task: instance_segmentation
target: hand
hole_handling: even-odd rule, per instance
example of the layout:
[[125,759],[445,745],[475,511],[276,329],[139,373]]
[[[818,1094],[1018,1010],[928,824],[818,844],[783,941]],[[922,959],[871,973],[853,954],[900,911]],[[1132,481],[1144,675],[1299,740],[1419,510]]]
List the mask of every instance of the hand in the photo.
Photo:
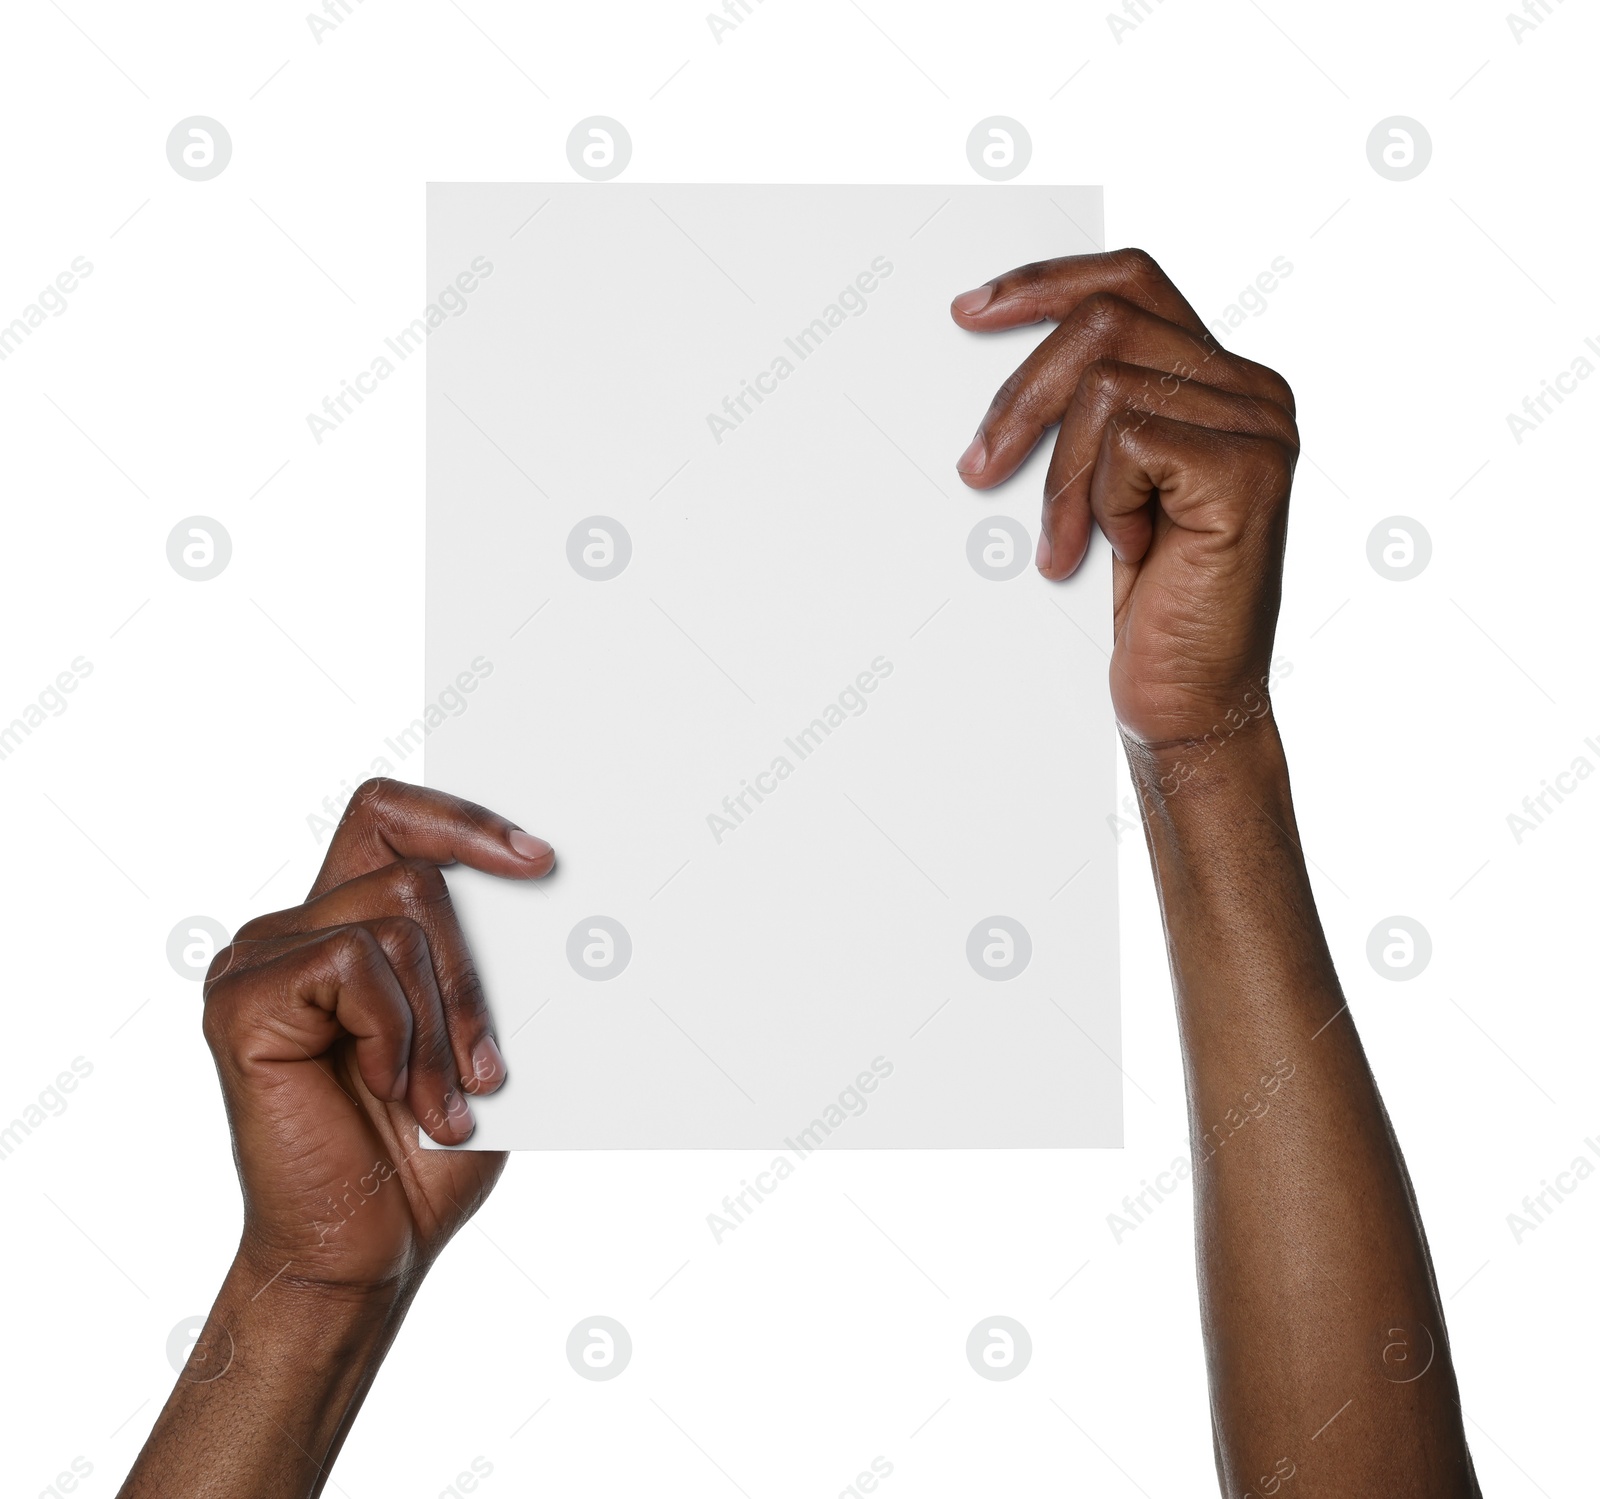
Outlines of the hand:
[[554,867],[551,847],[489,811],[442,793],[382,779],[365,782],[353,797],[305,904],[249,921],[212,963],[205,982],[205,1032],[220,1074],[246,1204],[240,1256],[264,1283],[269,1277],[359,1292],[412,1288],[455,1231],[485,1199],[505,1165],[504,1153],[430,1151],[420,1147],[418,1125],[440,1144],[461,1144],[474,1130],[467,1094],[493,1092],[506,1076],[479,982],[438,866],[457,861],[504,878],[535,879]]
[[1298,448],[1292,391],[1278,373],[1221,349],[1192,308],[1148,254],[1126,250],[1025,265],[953,300],[952,314],[959,326],[983,333],[1052,319],[1056,328],[1001,387],[957,468],[969,487],[991,489],[1016,471],[1050,425],[1061,424],[1048,472],[1037,564],[1045,578],[1065,579],[1087,552],[1092,516],[1112,546],[1115,646],[1112,662],[1112,700],[1129,743],[1159,753],[1267,713],[1266,681],[1279,599],[1289,491]]

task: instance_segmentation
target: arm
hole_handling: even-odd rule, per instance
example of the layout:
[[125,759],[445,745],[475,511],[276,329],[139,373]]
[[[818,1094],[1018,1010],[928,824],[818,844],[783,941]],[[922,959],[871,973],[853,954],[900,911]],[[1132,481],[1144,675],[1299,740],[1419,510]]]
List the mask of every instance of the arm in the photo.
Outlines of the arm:
[[122,1498],[297,1499],[318,1493],[423,1277],[450,1238],[485,1199],[504,1167],[504,1153],[435,1153],[419,1148],[419,1127],[440,1144],[463,1144],[474,1128],[467,1095],[494,1091],[506,1076],[478,981],[438,866],[458,861],[507,878],[538,878],[554,864],[550,847],[481,807],[400,783],[375,780],[357,790],[306,903],[250,922],[214,960],[205,982],[205,1029],[222,1083],[246,1208],[242,1240],[204,1329],[121,1493]]
[[280,1278],[262,1290],[269,1276],[240,1256],[231,1267],[179,1380],[119,1494],[123,1497],[217,1495],[288,1499],[321,1493],[339,1451],[405,1313],[411,1294],[397,1286],[343,1294],[329,1287]]
[[1227,1496],[1291,1494],[1476,1497],[1432,1266],[1403,1160],[1343,998],[1315,909],[1295,822],[1286,763],[1267,689],[1292,472],[1298,448],[1292,392],[1276,373],[1223,351],[1150,257],[1134,251],[1030,265],[955,299],[953,315],[977,332],[1051,319],[1059,324],[997,396],[958,468],[970,486],[988,489],[1011,475],[1051,424],[1061,423],[1049,473],[1037,565],[1052,580],[1075,571],[1098,524],[1114,551],[1112,692],[1143,817],[1165,924],[1184,1056],[1196,1196],[1197,1253],[1219,1479]]
[[1159,789],[1172,772],[1173,757],[1128,746],[1145,796],[1145,825],[1166,927],[1185,1063],[1196,1197],[1197,1254],[1220,1471],[1228,1493],[1259,1492],[1262,1478],[1297,1471],[1326,1494],[1476,1495],[1441,1309],[1420,1218],[1400,1152],[1328,954],[1299,847],[1282,744],[1269,713],[1170,796]]

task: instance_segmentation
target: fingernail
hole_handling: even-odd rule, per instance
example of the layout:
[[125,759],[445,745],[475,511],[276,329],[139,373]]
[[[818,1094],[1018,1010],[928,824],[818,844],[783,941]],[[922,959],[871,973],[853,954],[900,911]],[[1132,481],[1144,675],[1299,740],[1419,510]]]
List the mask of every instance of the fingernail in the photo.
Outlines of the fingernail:
[[952,305],[954,310],[964,315],[972,315],[982,310],[991,300],[994,294],[994,287],[990,284],[962,293],[954,299]]
[[476,1124],[464,1095],[453,1088],[446,1096],[444,1102],[447,1123],[451,1126],[454,1132],[463,1136],[470,1134]]
[[987,462],[987,449],[981,433],[974,437],[968,447],[957,460],[956,467],[959,472],[965,475],[975,476],[981,473]]
[[512,829],[508,835],[508,841],[513,851],[523,858],[531,861],[546,858],[553,853],[552,847],[546,842],[520,829]]
[[472,1078],[463,1083],[471,1091],[479,1093],[490,1091],[496,1088],[503,1082],[506,1072],[504,1060],[493,1036],[484,1036],[471,1051]]
[[1036,551],[1036,566],[1042,573],[1047,572],[1051,564],[1053,550],[1048,530],[1041,530]]

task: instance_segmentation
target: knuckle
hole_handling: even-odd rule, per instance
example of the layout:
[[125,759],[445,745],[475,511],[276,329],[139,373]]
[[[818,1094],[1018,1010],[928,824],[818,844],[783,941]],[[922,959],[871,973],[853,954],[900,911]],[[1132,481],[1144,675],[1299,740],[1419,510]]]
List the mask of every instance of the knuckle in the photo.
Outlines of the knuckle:
[[1036,261],[1019,266],[994,279],[995,293],[997,297],[1033,292],[1040,282],[1049,276],[1059,262],[1052,261]]
[[202,1035],[209,1049],[215,1054],[224,1051],[227,1025],[222,1015],[220,1006],[208,1003],[204,1008],[202,1014]]
[[1079,389],[1086,396],[1114,395],[1123,389],[1126,383],[1126,374],[1123,366],[1112,358],[1101,356],[1091,360],[1085,366],[1079,379]]
[[486,995],[474,964],[469,956],[453,967],[449,975],[448,991],[451,1011],[467,1018],[479,1020],[487,1027],[488,1015]]
[[220,949],[213,956],[202,981],[202,996],[208,998],[213,990],[233,969],[240,960],[241,955],[238,949],[238,942],[248,939],[246,928],[241,928],[234,941]]
[[1284,443],[1271,438],[1258,438],[1250,446],[1250,457],[1258,490],[1264,498],[1281,505],[1287,502],[1294,472],[1294,455]]
[[1115,407],[1107,418],[1102,437],[1106,451],[1116,451],[1137,459],[1140,455],[1149,451],[1148,439],[1144,432],[1154,419],[1150,413],[1128,406]]
[[492,835],[497,834],[503,823],[503,819],[491,809],[470,800],[458,799],[455,804],[461,817],[476,831]]
[[359,819],[381,820],[384,809],[393,801],[402,783],[380,776],[368,778],[358,786],[347,804],[341,823],[348,824]]
[[406,909],[417,909],[432,906],[448,899],[448,886],[439,868],[428,860],[417,858],[405,858],[388,867],[385,877],[390,893]]
[[244,973],[213,977],[209,972],[203,986],[203,1005],[201,1019],[202,1035],[209,1049],[216,1055],[223,1055],[232,1049],[232,1037],[238,1023],[240,1007],[240,988],[249,981]]
[[449,1035],[444,1026],[434,1023],[416,1025],[412,1035],[411,1052],[411,1066],[419,1072],[445,1074],[452,1084],[457,1078],[456,1062]]
[[1296,412],[1295,398],[1289,382],[1276,369],[1233,355],[1235,366],[1244,380],[1254,382],[1257,387],[1257,393],[1280,406],[1294,419]]
[[1107,290],[1100,290],[1085,296],[1074,310],[1073,319],[1092,336],[1102,339],[1112,337],[1123,327],[1128,305],[1122,298]]
[[357,787],[351,798],[351,803],[364,805],[391,795],[399,783],[385,776],[374,776],[366,779]]
[[999,420],[1008,414],[1028,389],[1031,377],[1021,368],[1008,376],[997,389],[989,410],[988,417],[990,421]]
[[1047,398],[1049,376],[1037,369],[1035,361],[1030,360],[1007,376],[998,388],[982,423],[984,432],[993,432],[996,428],[1027,427],[1033,420],[1032,411]]
[[328,937],[326,948],[338,969],[352,979],[370,976],[388,961],[375,934],[365,927],[352,925],[340,929]]
[[1225,371],[1235,366],[1236,358],[1217,338],[1208,327],[1196,335],[1202,351],[1200,363],[1192,368],[1194,372],[1211,365],[1220,371]]
[[371,931],[382,954],[390,963],[415,968],[432,963],[426,932],[417,922],[405,916],[389,916],[378,919],[371,924]]
[[1129,281],[1144,286],[1166,282],[1168,278],[1157,261],[1149,252],[1137,247],[1127,247],[1113,252],[1112,259],[1117,270]]

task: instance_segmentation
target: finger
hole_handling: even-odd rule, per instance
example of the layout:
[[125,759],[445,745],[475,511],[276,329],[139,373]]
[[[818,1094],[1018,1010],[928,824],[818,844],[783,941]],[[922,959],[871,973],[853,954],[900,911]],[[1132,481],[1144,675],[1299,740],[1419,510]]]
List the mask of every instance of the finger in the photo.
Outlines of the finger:
[[[1090,487],[1106,426],[1113,421],[1138,424],[1158,414],[1198,427],[1269,436],[1297,451],[1298,435],[1294,420],[1280,405],[1177,377],[1158,370],[1101,358],[1085,366],[1062,418],[1047,477],[1037,563],[1042,574],[1053,579],[1068,577],[1083,562],[1091,527]],[[1106,533],[1123,561],[1133,560],[1119,543],[1122,534]],[[1126,543],[1142,548],[1147,539],[1128,535]]]
[[1152,257],[1138,248],[1066,257],[1021,266],[956,297],[950,306],[957,324],[974,331],[993,331],[1066,317],[1085,297],[1099,291],[1110,292],[1198,335],[1206,334],[1205,324]]
[[503,1083],[507,1069],[493,1033],[492,1020],[475,964],[451,902],[447,883],[436,865],[420,858],[406,858],[341,884],[301,906],[255,918],[240,928],[235,941],[251,941],[401,915],[416,923],[425,935],[459,1080],[468,1093],[488,1093]]
[[506,878],[535,878],[548,873],[555,863],[551,846],[481,806],[442,792],[380,777],[364,782],[355,792],[335,833],[311,893],[314,897],[352,878],[404,858],[422,858],[439,865],[457,862]]
[[1127,419],[1106,422],[1088,496],[1091,510],[1121,561],[1138,564],[1150,547],[1159,511],[1166,534],[1162,546],[1181,536],[1216,561],[1229,552],[1243,560],[1264,538],[1275,537],[1279,547],[1294,464],[1294,450],[1274,437],[1201,427],[1165,416],[1130,413]]
[[345,1036],[354,1038],[357,1070],[374,1095],[393,1100],[403,1096],[407,1082],[413,1020],[405,995],[371,934],[358,929],[343,929],[269,943],[234,943],[217,954],[204,982],[204,1033],[215,1055],[245,1070],[257,1064],[314,1062]]
[[412,1034],[405,1102],[422,1126],[439,1143],[458,1144],[470,1136],[476,1126],[460,1085],[460,1077],[427,937],[421,926],[407,917],[390,915],[361,924],[374,935],[405,995],[412,1014]]
[[1029,455],[1045,431],[1063,417],[1087,365],[1098,359],[1110,359],[1158,370],[1173,383],[1201,382],[1260,402],[1277,404],[1292,416],[1292,392],[1277,373],[1228,353],[1213,342],[1110,293],[1097,292],[1083,300],[1000,387],[969,449],[956,464],[967,485],[986,490],[1008,478]]
[[424,933],[406,918],[389,917],[373,922],[234,944],[219,955],[206,982],[205,1032],[215,1054],[243,1070],[269,1065],[313,1064],[345,1035],[353,1038],[357,1071],[375,1097],[405,1104],[430,1135],[442,1144],[460,1144],[471,1135],[475,1122],[460,1088]]

